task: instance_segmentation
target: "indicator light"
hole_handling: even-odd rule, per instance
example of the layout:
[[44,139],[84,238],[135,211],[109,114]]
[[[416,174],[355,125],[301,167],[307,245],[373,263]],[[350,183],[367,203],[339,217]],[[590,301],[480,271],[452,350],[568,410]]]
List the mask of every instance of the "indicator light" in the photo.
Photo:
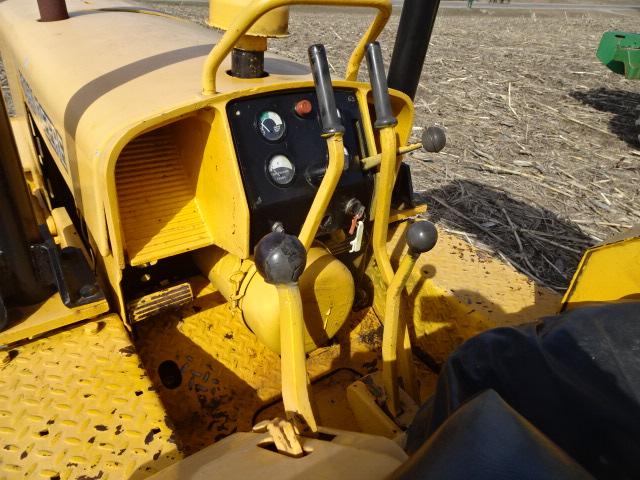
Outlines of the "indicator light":
[[295,111],[299,116],[304,117],[308,115],[312,112],[313,108],[312,103],[308,100],[304,99],[297,102],[294,108]]

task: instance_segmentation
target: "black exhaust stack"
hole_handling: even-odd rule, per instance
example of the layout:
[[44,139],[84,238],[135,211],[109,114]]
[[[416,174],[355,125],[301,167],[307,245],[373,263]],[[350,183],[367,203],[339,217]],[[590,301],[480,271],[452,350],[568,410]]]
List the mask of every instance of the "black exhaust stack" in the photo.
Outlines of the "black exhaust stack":
[[50,22],[64,20],[68,19],[69,17],[65,0],[37,0],[37,2],[40,14],[40,22]]
[[404,2],[388,75],[388,86],[403,92],[413,99],[416,93],[439,5],[441,0],[404,0]]

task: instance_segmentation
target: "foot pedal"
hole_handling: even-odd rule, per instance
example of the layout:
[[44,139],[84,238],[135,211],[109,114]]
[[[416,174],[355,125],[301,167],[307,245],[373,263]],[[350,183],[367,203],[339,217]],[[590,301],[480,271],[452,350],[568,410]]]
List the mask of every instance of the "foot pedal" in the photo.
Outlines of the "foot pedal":
[[143,296],[128,303],[127,308],[128,316],[131,323],[139,322],[169,310],[176,309],[192,302],[194,297],[190,283],[183,283]]

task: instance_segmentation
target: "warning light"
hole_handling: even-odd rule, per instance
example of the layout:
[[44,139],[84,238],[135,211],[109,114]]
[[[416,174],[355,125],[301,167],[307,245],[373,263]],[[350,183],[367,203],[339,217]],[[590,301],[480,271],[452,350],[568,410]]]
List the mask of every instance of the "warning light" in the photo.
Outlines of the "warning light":
[[297,102],[294,108],[296,113],[303,118],[311,113],[313,108],[311,102],[308,100],[304,99]]

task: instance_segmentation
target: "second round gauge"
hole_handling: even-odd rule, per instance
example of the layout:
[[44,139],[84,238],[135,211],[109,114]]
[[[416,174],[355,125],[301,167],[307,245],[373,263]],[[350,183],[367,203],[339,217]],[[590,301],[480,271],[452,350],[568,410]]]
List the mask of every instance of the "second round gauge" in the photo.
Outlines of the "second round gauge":
[[273,142],[280,140],[284,135],[286,126],[279,114],[273,111],[266,111],[261,113],[258,119],[258,125],[261,135],[267,140]]

